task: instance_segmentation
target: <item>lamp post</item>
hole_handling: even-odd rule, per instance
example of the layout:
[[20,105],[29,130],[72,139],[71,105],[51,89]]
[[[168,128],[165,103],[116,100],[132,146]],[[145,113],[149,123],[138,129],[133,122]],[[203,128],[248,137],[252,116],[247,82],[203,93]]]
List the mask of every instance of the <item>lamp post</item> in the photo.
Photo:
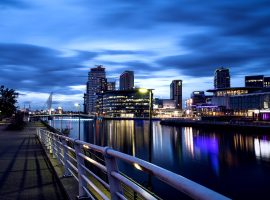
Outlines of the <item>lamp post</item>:
[[[149,140],[148,144],[149,148],[149,161],[151,164],[152,160],[152,120],[153,104],[153,90],[155,89],[149,89],[141,88],[140,87],[139,92],[144,94],[148,92],[149,92]],[[151,192],[152,188],[151,174],[148,174],[148,188]]]
[[79,141],[80,139],[80,104],[78,103],[73,104],[76,106],[74,107],[77,107],[79,114],[79,131],[78,129],[79,135]]

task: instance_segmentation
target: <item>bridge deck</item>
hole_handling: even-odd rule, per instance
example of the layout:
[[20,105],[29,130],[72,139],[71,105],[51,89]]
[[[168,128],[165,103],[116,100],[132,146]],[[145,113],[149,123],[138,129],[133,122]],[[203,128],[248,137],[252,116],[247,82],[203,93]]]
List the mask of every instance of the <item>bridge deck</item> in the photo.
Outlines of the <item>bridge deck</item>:
[[0,199],[41,199],[39,200],[67,199],[58,182],[54,174],[47,158],[35,134],[35,130],[36,126],[43,126],[39,124],[30,123],[23,131],[6,131],[4,126],[0,126]]

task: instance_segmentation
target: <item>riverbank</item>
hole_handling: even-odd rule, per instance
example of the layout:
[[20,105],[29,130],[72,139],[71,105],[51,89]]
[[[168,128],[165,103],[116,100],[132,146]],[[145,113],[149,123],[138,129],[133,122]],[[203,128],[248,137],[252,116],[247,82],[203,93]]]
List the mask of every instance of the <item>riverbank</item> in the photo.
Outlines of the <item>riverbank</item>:
[[182,126],[187,126],[204,128],[208,128],[237,129],[242,129],[240,130],[246,129],[251,130],[249,129],[264,130],[270,130],[270,122],[256,121],[247,122],[245,121],[210,121],[200,120],[180,119],[162,119],[160,123],[161,125]]
[[[98,117],[97,119],[112,120],[149,120],[149,117]],[[157,121],[161,120],[161,118],[152,118],[153,121]]]

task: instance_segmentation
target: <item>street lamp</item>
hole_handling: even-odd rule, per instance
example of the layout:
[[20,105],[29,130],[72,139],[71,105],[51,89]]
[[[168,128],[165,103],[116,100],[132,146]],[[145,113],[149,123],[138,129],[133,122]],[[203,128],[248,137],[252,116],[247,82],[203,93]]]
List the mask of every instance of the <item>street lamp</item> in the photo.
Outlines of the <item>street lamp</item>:
[[[140,93],[144,94],[148,92],[149,92],[149,145],[148,143],[149,147],[149,161],[151,164],[152,160],[152,119],[153,103],[153,90],[155,89],[150,89],[140,88],[139,91]],[[148,189],[151,190],[152,188],[152,183],[151,174],[148,174]]]
[[78,103],[76,103],[74,104],[77,109],[78,109],[79,115],[79,131],[78,129],[79,135],[79,141],[80,139],[80,104]]

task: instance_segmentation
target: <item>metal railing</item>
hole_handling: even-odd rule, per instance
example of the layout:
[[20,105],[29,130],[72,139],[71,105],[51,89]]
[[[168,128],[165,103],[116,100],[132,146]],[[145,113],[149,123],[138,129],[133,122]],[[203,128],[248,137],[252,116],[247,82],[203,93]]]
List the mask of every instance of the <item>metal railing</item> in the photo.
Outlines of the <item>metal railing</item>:
[[118,169],[117,160],[123,161],[135,167],[139,170],[145,172],[187,195],[193,199],[212,200],[227,200],[228,198],[218,193],[203,186],[184,177],[133,156],[128,155],[112,149],[108,147],[103,147],[88,143],[75,139],[47,131],[43,129],[37,129],[37,134],[40,140],[57,161],[64,166],[64,176],[73,176],[78,181],[79,189],[78,197],[83,198],[87,197],[91,199],[103,199],[107,200],[112,199],[122,199],[120,200],[130,199],[126,193],[126,188],[133,193],[135,197],[139,196],[143,199],[159,199],[156,195],[150,192],[121,173]]

